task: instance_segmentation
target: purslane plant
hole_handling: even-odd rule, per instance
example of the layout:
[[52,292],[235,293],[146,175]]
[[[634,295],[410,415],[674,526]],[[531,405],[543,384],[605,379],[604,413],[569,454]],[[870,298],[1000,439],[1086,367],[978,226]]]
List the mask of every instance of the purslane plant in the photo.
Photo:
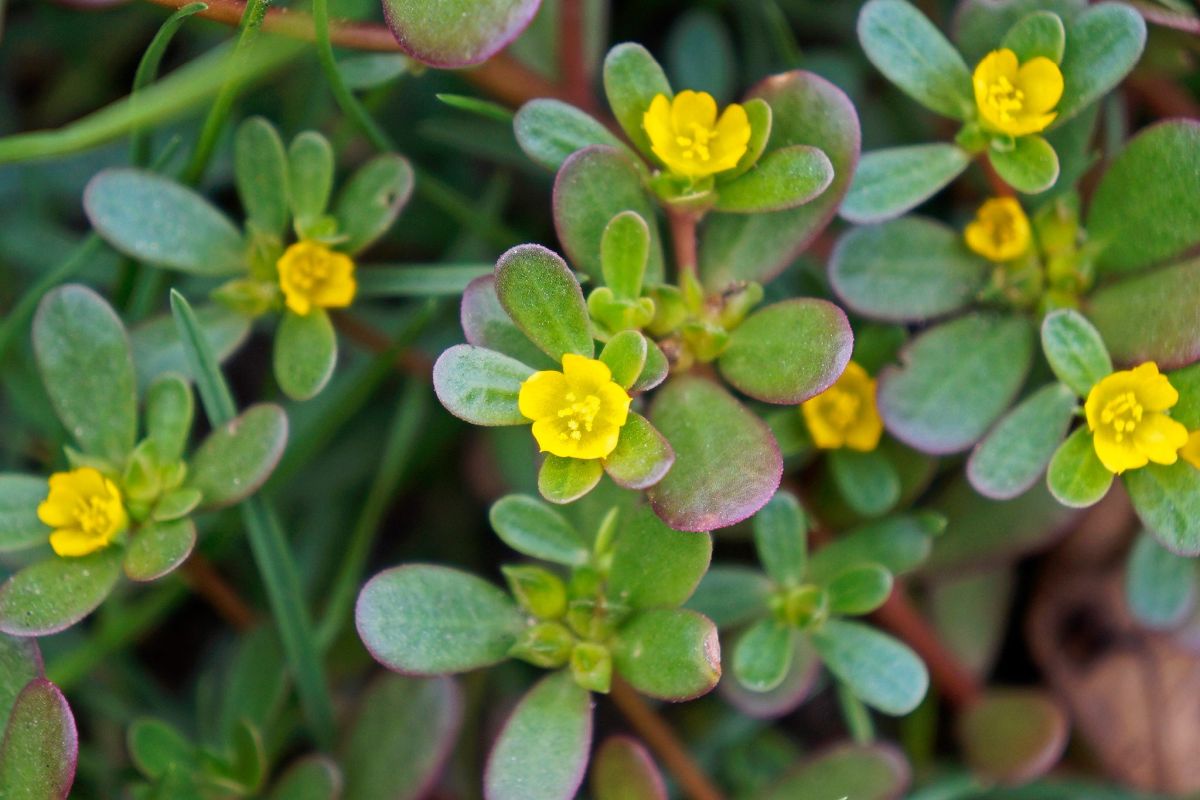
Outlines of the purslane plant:
[[74,780],[79,756],[79,737],[73,713],[60,689],[46,678],[42,655],[36,639],[29,637],[15,637],[0,633],[0,735],[0,797],[67,797]]

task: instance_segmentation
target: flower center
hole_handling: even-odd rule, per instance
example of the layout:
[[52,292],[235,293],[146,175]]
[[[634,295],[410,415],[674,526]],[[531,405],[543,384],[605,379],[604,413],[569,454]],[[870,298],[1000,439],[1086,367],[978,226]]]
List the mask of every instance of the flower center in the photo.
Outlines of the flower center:
[[330,273],[330,266],[329,261],[322,252],[310,251],[301,254],[292,264],[291,280],[300,288],[306,290],[312,289],[315,284],[328,280]]
[[1123,441],[1125,434],[1134,432],[1143,415],[1143,408],[1133,391],[1127,391],[1116,396],[1105,405],[1101,413],[1101,422],[1113,428],[1117,442]]
[[1007,77],[998,76],[988,85],[986,101],[997,117],[1001,121],[1007,122],[1012,120],[1013,114],[1022,111],[1025,93],[1014,85]]
[[990,236],[995,247],[1000,250],[1004,250],[1017,241],[1017,233],[1013,218],[1007,215],[1001,215],[992,218],[990,228]]
[[113,526],[114,521],[109,509],[109,504],[104,498],[93,496],[79,500],[75,510],[75,516],[81,530],[88,535],[99,537],[104,537],[109,533]]
[[690,137],[682,135],[676,135],[676,144],[681,148],[683,157],[689,159],[697,159],[705,162],[710,159],[710,142],[715,137],[715,133],[699,123],[690,123],[692,135]]
[[569,403],[557,412],[559,418],[565,422],[565,429],[559,435],[560,439],[580,441],[584,432],[592,433],[594,422],[602,404],[598,395],[588,394],[581,401],[574,391],[566,393],[564,400]]
[[857,420],[862,400],[856,395],[834,386],[827,390],[824,395],[823,416],[832,427],[839,429],[845,429],[849,427]]

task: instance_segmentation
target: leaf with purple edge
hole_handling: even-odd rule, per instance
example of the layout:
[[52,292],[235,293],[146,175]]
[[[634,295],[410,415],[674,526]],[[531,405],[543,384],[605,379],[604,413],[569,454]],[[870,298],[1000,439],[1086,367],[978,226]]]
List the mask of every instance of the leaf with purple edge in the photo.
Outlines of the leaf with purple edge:
[[771,719],[783,716],[796,709],[816,688],[821,669],[820,661],[812,647],[804,636],[793,636],[793,651],[788,670],[782,681],[774,689],[764,692],[752,691],[742,686],[738,681],[724,680],[720,682],[718,689],[722,697],[742,713],[754,719]]
[[661,237],[656,220],[655,209],[643,186],[641,173],[630,158],[614,148],[598,145],[580,150],[567,159],[557,173],[553,194],[553,212],[556,230],[564,251],[578,270],[598,279],[601,274],[601,243],[604,230],[615,216],[628,210],[636,213],[649,225],[650,247],[644,277],[645,284],[661,284],[664,279],[664,262]]
[[208,510],[236,503],[254,493],[268,478],[282,456],[288,438],[288,418],[282,407],[272,403],[252,405],[235,418],[211,433],[198,448],[190,461],[186,487],[200,490],[203,496],[202,509]]
[[735,388],[758,400],[781,405],[796,405],[822,392],[836,381],[850,360],[853,344],[853,334],[846,316],[836,305],[820,299],[800,298],[772,304],[753,313],[734,330],[718,362],[721,373]]
[[687,609],[658,608],[638,612],[628,619],[618,631],[612,645],[613,664],[618,674],[639,692],[655,698],[676,701],[692,699],[708,692],[716,685],[721,675],[720,647],[716,627],[709,619],[698,613]]
[[555,504],[565,504],[575,501],[590,492],[598,483],[604,472],[601,459],[581,459],[562,457],[547,453],[538,473],[538,489],[543,498]]
[[701,377],[686,375],[674,379],[659,392],[652,407],[650,417],[655,426],[667,439],[676,454],[676,463],[663,479],[648,491],[648,495],[656,513],[673,529],[691,531],[708,531],[734,524],[754,514],[774,495],[782,475],[782,458],[769,428],[725,390],[713,382]]
[[359,636],[374,658],[395,671],[411,675],[439,675],[468,671],[493,664],[505,659],[523,624],[521,613],[508,595],[493,584],[461,570],[426,564],[410,564],[380,572],[364,586],[358,597],[355,616]]
[[841,745],[819,754],[792,771],[763,794],[762,800],[793,800],[797,798],[837,798],[849,797],[855,800],[896,800],[903,795],[910,782],[911,774],[907,761],[900,752],[888,745]]
[[1083,311],[1100,332],[1115,363],[1131,366],[1149,360],[1156,361],[1163,370],[1181,367],[1200,359],[1200,258],[1143,273],[1106,285],[1087,299]]
[[149,522],[140,526],[129,543],[123,561],[124,571],[129,578],[136,581],[151,581],[165,576],[180,566],[190,556],[196,541],[196,530],[194,522],[190,519],[185,518],[162,522]]
[[534,345],[514,323],[502,306],[496,293],[494,273],[473,279],[463,292],[460,314],[460,318],[465,337],[469,344],[497,352],[538,369],[556,369],[559,365]]
[[733,283],[750,280],[765,283],[784,270],[827,226],[847,192],[858,161],[861,139],[858,116],[851,102],[839,88],[810,72],[795,71],[768,78],[753,89],[750,96],[763,98],[772,107],[772,129],[765,157],[775,150],[794,145],[806,145],[822,149],[834,168],[834,181],[818,198],[800,207],[772,213],[748,215],[716,214],[706,221],[699,244],[700,271],[704,284],[711,290],[721,290]]
[[840,619],[831,619],[810,634],[811,640],[826,667],[857,697],[868,705],[886,714],[899,716],[910,713],[925,696],[929,683],[928,672],[919,657],[905,644],[864,624]]
[[[313,755],[301,759],[292,764],[275,783],[268,796],[270,800],[339,800],[342,796],[343,780],[341,771],[332,759],[321,755]],[[394,794],[388,800],[400,800]],[[419,740],[423,737],[412,737]]]
[[44,674],[42,658],[35,638],[10,636],[5,634],[0,634],[0,733],[5,728],[11,709],[16,698],[28,682]]
[[441,0],[433,4],[425,0],[384,0],[383,5],[385,19],[402,50],[420,62],[439,68],[456,68],[474,65],[485,61],[515,39],[532,21],[540,6],[542,0]]
[[587,764],[593,729],[591,694],[574,682],[571,672],[563,670],[549,675],[536,684],[519,702],[501,731],[489,755],[484,778],[485,800],[571,800],[582,782]]
[[556,361],[561,361],[563,354],[572,353],[591,358],[595,354],[587,307],[578,281],[560,256],[539,244],[517,245],[502,255],[496,263],[495,287],[500,303],[514,323],[536,346]]
[[44,636],[64,630],[90,614],[111,592],[120,575],[122,548],[111,546],[86,556],[70,558],[53,556],[22,569],[0,586],[0,631],[19,636]]
[[646,361],[641,374],[630,389],[630,393],[635,395],[657,387],[667,378],[669,371],[669,362],[659,346],[654,341],[647,339],[648,348]]
[[644,417],[630,410],[626,424],[622,427],[617,446],[603,461],[603,469],[617,484],[627,489],[640,490],[645,489],[659,482],[668,473],[675,461],[675,455],[668,441]]
[[633,511],[620,528],[613,549],[608,585],[608,598],[634,609],[660,606],[669,607],[679,606],[688,600],[707,571],[711,559],[712,542],[711,535],[677,531],[668,527],[644,505]]
[[1044,774],[1057,764],[1067,743],[1069,727],[1064,711],[1047,693],[1034,689],[989,689],[984,695],[964,710],[958,720],[958,735],[965,759],[974,772],[997,782],[1015,785],[1024,784]]
[[74,718],[66,699],[55,685],[43,678],[36,678],[29,683],[18,696],[12,710],[0,749],[0,796],[30,800],[66,800],[74,780],[78,756],[78,735]]
[[1030,395],[1003,417],[972,451],[967,464],[967,476],[974,487],[983,495],[995,499],[1008,499],[1018,496],[1035,484],[1047,468],[1055,452],[1067,434],[1078,402],[1073,391],[1063,384],[1055,382],[1047,385]]
[[486,348],[469,345],[456,345],[443,352],[433,366],[433,385],[439,401],[454,416],[476,425],[491,426],[526,425],[531,421],[519,412],[518,402],[520,386],[535,370],[512,358]]
[[715,210],[726,213],[762,213],[790,209],[804,204],[816,198],[829,187],[834,177],[833,167],[826,155],[818,148],[802,145],[794,145],[772,151],[765,156],[750,170],[740,177],[721,186]]
[[666,786],[660,773],[648,751],[637,740],[621,735],[614,735],[606,739],[597,750],[590,769],[590,783],[595,800],[667,800]]

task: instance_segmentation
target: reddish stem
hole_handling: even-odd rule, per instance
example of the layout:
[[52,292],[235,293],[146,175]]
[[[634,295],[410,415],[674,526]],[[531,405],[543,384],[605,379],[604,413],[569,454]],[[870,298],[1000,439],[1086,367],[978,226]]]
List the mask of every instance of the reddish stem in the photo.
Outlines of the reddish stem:
[[257,615],[229,584],[206,558],[198,553],[194,553],[182,566],[180,571],[185,583],[208,602],[227,623],[237,630],[244,632],[254,627]]
[[960,710],[972,704],[981,695],[982,687],[975,677],[941,641],[937,634],[910,601],[902,584],[898,582],[886,602],[873,615],[874,620],[909,644],[925,662],[930,672],[932,681],[951,705]]
[[558,59],[563,92],[571,103],[588,111],[595,112],[595,100],[590,89],[590,78],[587,67],[586,57],[584,3],[580,0],[562,0],[560,7],[560,29]]
[[696,233],[698,218],[694,213],[677,209],[667,208],[667,214],[670,224],[672,239],[677,270],[681,273],[686,272],[691,273],[695,278],[697,262],[697,237]]

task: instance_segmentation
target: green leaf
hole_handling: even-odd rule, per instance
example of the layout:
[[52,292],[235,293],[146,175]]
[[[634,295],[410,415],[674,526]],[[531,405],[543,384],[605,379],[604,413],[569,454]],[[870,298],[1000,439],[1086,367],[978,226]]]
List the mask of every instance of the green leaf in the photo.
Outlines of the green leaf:
[[615,335],[604,347],[599,357],[611,370],[613,381],[628,391],[638,379],[644,368],[648,351],[647,339],[638,331],[626,330]]
[[1087,219],[1088,237],[1102,246],[1096,264],[1102,272],[1116,273],[1139,270],[1186,250],[1200,241],[1200,209],[1194,201],[1194,181],[1189,179],[1200,150],[1200,123],[1193,120],[1171,120],[1149,127],[1128,142],[1106,170],[1093,195]]
[[580,566],[587,563],[590,557],[590,551],[582,536],[558,510],[533,497],[513,494],[503,497],[491,506],[489,513],[490,524],[502,541],[513,549],[527,556],[570,566]]
[[89,182],[84,195],[84,209],[93,227],[115,249],[130,257],[169,269],[204,276],[232,275],[247,270],[243,241],[240,232],[224,214],[195,192],[167,178],[142,170],[119,168],[101,171]]
[[683,11],[670,27],[665,45],[667,69],[674,83],[698,91],[705,91],[714,96],[719,105],[723,106],[732,97],[739,68],[731,33],[720,15],[708,8],[698,7]]
[[565,252],[576,269],[594,277],[602,274],[601,251],[603,232],[614,217],[625,211],[631,211],[639,215],[649,226],[650,244],[644,279],[647,284],[661,284],[664,280],[662,242],[656,220],[654,207],[642,184],[642,174],[629,156],[614,148],[606,146],[591,146],[575,153],[565,161],[556,176],[553,198],[553,212],[556,230]]
[[1081,508],[1093,505],[1106,495],[1113,479],[1113,474],[1107,470],[1096,455],[1091,434],[1084,425],[1074,431],[1056,450],[1050,462],[1047,473],[1047,486],[1055,498],[1064,505],[1073,508]]
[[782,472],[782,459],[769,429],[726,391],[707,379],[686,375],[675,378],[659,391],[651,411],[651,421],[667,439],[676,455],[676,463],[663,479],[647,492],[656,513],[669,525],[677,530],[706,531],[728,526],[751,516],[768,501],[777,489]]
[[603,467],[599,459],[591,459],[587,460],[561,457],[547,453],[538,474],[538,489],[543,498],[553,503],[562,504],[573,502],[590,492],[596,486],[603,474]]
[[1003,180],[1018,191],[1028,194],[1038,194],[1054,186],[1060,171],[1058,157],[1054,149],[1045,138],[1032,134],[1016,138],[1011,149],[1003,149],[993,146],[988,150],[988,157],[992,166]]
[[1099,332],[1081,314],[1071,309],[1060,309],[1049,314],[1044,318],[1041,328],[1041,337],[1043,352],[1056,377],[1065,384],[1078,396],[1086,398],[1092,387],[1113,372],[1112,361]]
[[1087,8],[1088,0],[1001,0],[964,0],[956,11],[954,38],[969,64],[975,64],[984,57],[986,53],[1001,46],[1004,35],[1026,16],[1037,11],[1051,11],[1066,22],[1075,17]]
[[489,755],[484,780],[485,800],[571,800],[582,782],[587,763],[593,730],[592,711],[593,703],[589,692],[576,684],[569,671],[559,671],[544,678],[523,697],[502,729]]
[[0,632],[21,636],[44,636],[64,630],[90,614],[111,592],[120,576],[121,547],[111,546],[86,556],[70,558],[53,556],[22,569],[0,586]]
[[1060,125],[1115,88],[1132,69],[1141,55],[1146,41],[1146,25],[1139,13],[1123,3],[1101,2],[1066,22],[1066,44],[1061,66],[1064,82],[1062,98],[1057,108],[1058,116],[1053,124]]
[[151,384],[146,394],[145,409],[145,424],[147,437],[154,442],[156,456],[164,462],[176,461],[182,458],[189,437],[194,415],[194,399],[191,387],[185,379],[175,373],[163,373]]
[[521,148],[533,162],[556,172],[565,160],[578,150],[594,145],[605,145],[628,153],[627,147],[602,124],[589,114],[569,104],[553,99],[536,99],[524,104],[513,119],[513,126],[517,141]]
[[890,148],[864,153],[845,200],[839,211],[842,217],[857,224],[877,223],[894,218],[914,208],[930,198],[962,173],[970,161],[970,156],[962,148],[950,143],[933,143]]
[[[938,576],[929,582],[925,607],[935,631],[950,650],[968,670],[977,675],[990,674],[1006,637],[1015,585],[1015,570],[1011,560],[1005,559],[993,563]],[[1043,486],[1034,491],[1046,494]]]
[[835,292],[850,309],[871,318],[897,322],[920,321],[945,315],[970,306],[987,281],[991,270],[990,265],[967,249],[959,232],[940,222],[912,215],[875,226],[854,228],[840,239],[830,259],[830,280]]
[[518,328],[545,353],[558,362],[568,352],[591,358],[595,354],[587,308],[578,280],[558,255],[539,245],[529,244],[514,247],[501,256],[496,265],[495,286],[500,303]]
[[645,220],[634,211],[623,211],[612,218],[604,229],[600,245],[600,260],[605,285],[611,289],[616,297],[634,299],[640,297],[650,250],[650,229]]
[[301,234],[325,213],[332,190],[334,171],[334,156],[331,145],[325,137],[314,131],[304,131],[293,139],[288,149],[289,196],[296,229]]
[[747,149],[734,168],[716,176],[718,188],[744,174],[758,163],[768,143],[772,127],[772,113],[771,106],[761,98],[751,98],[744,101],[742,105],[751,128],[751,134],[747,144]]
[[750,567],[716,564],[711,567],[701,580],[686,606],[710,618],[722,629],[743,625],[767,613],[768,609],[767,601],[774,588],[772,582],[758,570]]
[[557,369],[559,365],[534,345],[516,326],[501,305],[495,289],[495,278],[492,273],[472,280],[463,292],[461,310],[461,321],[465,337],[470,344],[497,352],[538,368]]
[[0,733],[6,727],[10,712],[18,695],[29,681],[42,676],[43,671],[42,657],[35,638],[15,637],[0,634]]
[[674,97],[670,85],[660,65],[644,47],[635,43],[622,43],[613,47],[606,56],[603,67],[603,83],[609,106],[626,135],[647,158],[653,158],[651,144],[643,126],[643,117],[655,96],[662,93],[669,99]]
[[54,410],[66,429],[84,452],[120,464],[133,448],[137,430],[137,407],[135,378],[129,341],[122,323],[108,303],[92,290],[79,285],[68,285],[52,291],[42,299],[33,323],[32,340],[39,371]]
[[607,738],[598,749],[590,767],[592,793],[596,800],[668,800],[663,779],[650,755],[644,747],[634,739],[619,734]]
[[383,52],[349,56],[338,60],[337,67],[347,88],[357,91],[376,88],[387,84],[409,72],[411,63],[410,59],[402,53],[389,53]]
[[716,214],[706,221],[701,231],[699,247],[699,271],[704,284],[710,291],[721,292],[732,284],[745,281],[768,282],[784,270],[828,225],[849,188],[858,159],[861,139],[858,118],[852,103],[836,86],[810,72],[794,71],[763,81],[752,92],[752,98],[768,102],[772,112],[772,128],[766,152],[797,145],[816,147],[826,154],[834,169],[834,181],[817,199],[798,208],[767,214]]
[[56,686],[45,679],[38,678],[31,681],[18,696],[12,710],[0,749],[0,796],[23,800],[60,800],[68,796],[75,774],[78,755],[78,736],[74,718],[65,698]]
[[52,530],[39,520],[36,510],[39,503],[48,497],[49,490],[47,481],[44,477],[11,473],[0,473],[0,553],[26,549],[47,541]]
[[[438,777],[457,739],[463,716],[463,698],[457,684],[450,678],[422,679],[388,675],[373,682],[361,698],[358,712],[339,750],[339,761],[345,772],[345,797],[360,800],[418,800],[426,795]],[[420,736],[411,735],[416,730],[422,731]]]
[[531,22],[541,4],[536,0],[444,0],[434,5],[418,0],[385,0],[384,16],[402,50],[422,63],[439,68],[456,68],[482,63],[513,41]]
[[850,359],[853,343],[853,333],[844,313],[835,305],[821,299],[799,298],[776,303],[754,312],[734,330],[718,362],[721,373],[735,388],[756,399],[782,405],[796,405],[822,392],[836,381]]
[[902,487],[899,475],[889,459],[879,450],[864,452],[843,448],[828,452],[827,462],[831,476],[841,497],[852,510],[866,517],[876,517],[893,508],[901,498]]
[[342,773],[332,760],[324,756],[315,755],[302,758],[291,765],[275,783],[269,795],[269,800],[340,800],[343,782]]
[[273,366],[276,380],[285,395],[295,400],[309,400],[323,389],[333,375],[337,360],[337,336],[329,316],[322,308],[315,308],[305,315],[299,315],[287,310],[283,313],[274,341]]
[[1187,462],[1180,460],[1169,466],[1151,463],[1144,467],[1126,472],[1123,476],[1133,506],[1145,526],[1169,551],[1182,556],[1200,556],[1200,471]]
[[837,574],[826,586],[830,604],[829,609],[832,614],[857,616],[869,613],[877,609],[888,599],[893,587],[893,576],[887,569],[878,564],[861,564]]
[[1066,34],[1063,19],[1051,11],[1037,11],[1022,17],[1005,35],[1001,47],[1014,51],[1020,64],[1038,57],[1046,57],[1057,64],[1061,63],[1064,55]]
[[967,119],[974,107],[970,72],[959,53],[923,14],[904,0],[871,0],[860,12],[857,28],[859,40],[868,58],[890,81],[915,100],[935,112],[959,120]]
[[1174,554],[1165,548],[1148,532],[1142,532],[1135,543],[1126,565],[1125,582],[1126,600],[1133,615],[1142,623],[1154,629],[1172,629],[1182,624],[1195,607],[1199,581],[1194,560]]
[[357,272],[357,298],[435,298],[461,295],[470,284],[483,277],[492,278],[493,265],[481,263],[464,263],[408,266],[373,266]]
[[604,470],[617,485],[628,489],[641,490],[657,484],[668,472],[674,464],[675,456],[670,444],[660,432],[643,417],[635,412],[629,411],[626,423],[622,428],[617,446],[602,462]]
[[762,800],[796,800],[803,798],[838,800],[890,800],[902,796],[910,780],[910,770],[906,761],[900,753],[887,746],[840,745],[814,758],[791,772],[762,795]]
[[647,359],[642,372],[638,379],[630,389],[631,393],[635,395],[657,387],[665,380],[669,372],[669,362],[660,347],[652,339],[647,339]]
[[131,760],[136,768],[147,778],[160,779],[173,769],[190,770],[198,767],[198,748],[171,724],[161,720],[149,718],[140,718],[133,721],[126,734],[126,741]]
[[256,116],[247,119],[238,126],[234,141],[234,174],[240,202],[248,220],[257,230],[279,237],[284,237],[289,216],[288,163],[284,145],[275,127],[265,118]]
[[333,212],[338,224],[338,233],[347,237],[345,241],[339,244],[339,249],[351,254],[356,254],[367,248],[388,231],[410,198],[414,185],[414,172],[407,159],[395,154],[386,154],[375,157],[359,168],[339,192],[334,203]]
[[922,662],[906,645],[863,624],[831,618],[818,630],[810,634],[813,643],[827,668],[861,701],[883,713],[898,716],[911,712],[923,699],[928,688],[928,675]]
[[1168,373],[1168,378],[1171,384],[1180,393],[1179,401],[1170,411],[1172,418],[1184,424],[1190,431],[1200,427],[1200,362],[1185,368]]
[[268,478],[282,456],[288,437],[288,419],[283,409],[274,404],[265,403],[251,406],[234,419],[212,432],[198,448],[190,462],[186,486],[197,489],[204,495],[202,509],[208,510],[236,503],[253,494]]
[[535,371],[519,361],[488,349],[467,345],[457,345],[444,351],[435,363],[433,371],[434,389],[443,406],[454,415],[472,424],[489,426],[526,424],[530,421],[518,410],[518,398],[521,384]]
[[436,675],[464,672],[504,661],[524,623],[520,612],[506,593],[487,581],[462,571],[434,565],[411,564],[383,571],[370,580],[361,591],[356,608],[356,623],[359,635],[374,658],[389,668],[408,675]]
[[638,506],[620,528],[613,549],[607,589],[608,598],[635,610],[660,606],[675,607],[687,601],[708,569],[712,551],[712,540],[708,534],[676,531],[666,526],[645,506]]
[[1077,406],[1076,395],[1062,383],[1051,383],[1033,393],[1002,418],[972,452],[967,465],[967,475],[973,486],[983,495],[995,499],[1008,499],[1018,496],[1034,485],[1045,470],[1066,435]]
[[778,687],[788,675],[795,649],[796,631],[792,627],[772,618],[766,618],[754,624],[739,637],[734,647],[732,666],[733,675],[742,686],[754,692],[768,692]]
[[759,160],[756,165],[740,177],[720,186],[715,210],[728,213],[759,213],[789,209],[806,203],[817,197],[829,187],[834,177],[833,167],[826,155],[819,149],[801,144],[774,150]]
[[721,675],[720,648],[715,625],[707,618],[691,610],[659,608],[641,611],[631,617],[618,631],[612,646],[614,665],[619,675],[640,692],[652,697],[675,701],[692,699],[708,692],[715,686]]
[[1115,363],[1133,365],[1153,360],[1165,369],[1184,366],[1200,359],[1200,322],[1195,313],[1200,304],[1200,258],[1136,275],[1111,283],[1095,292],[1086,303],[1085,312],[1102,336]]
[[[129,332],[139,388],[145,390],[161,373],[174,372],[190,377],[191,372],[174,322],[170,314],[163,314],[135,327]],[[248,337],[251,325],[250,318],[219,305],[201,306],[195,311],[201,333],[218,360],[223,361],[232,355]]]
[[162,522],[149,522],[140,526],[131,539],[123,561],[125,574],[131,579],[137,581],[152,581],[169,574],[181,565],[191,553],[196,541],[196,525],[188,518]]
[[931,454],[946,454],[963,451],[979,440],[1011,403],[1023,383],[1033,358],[1033,335],[1029,323],[1021,317],[982,313],[973,313],[927,330],[909,343],[901,353],[902,366],[885,368],[879,375],[878,406],[888,430],[902,441]]
[[992,780],[1009,784],[1023,784],[1044,773],[1057,764],[1067,743],[1069,724],[1063,710],[1052,696],[1035,689],[1002,689],[988,691],[964,710],[958,721],[958,732],[965,758],[973,772]]
[[803,509],[792,493],[780,490],[754,517],[752,526],[756,553],[766,572],[775,583],[781,586],[797,586],[804,578],[807,566],[807,532],[809,524]]
[[826,585],[841,572],[865,563],[876,563],[898,576],[914,570],[928,558],[934,537],[945,527],[945,518],[930,512],[918,512],[892,515],[884,519],[864,524],[837,538],[814,553],[809,562],[809,580]]

